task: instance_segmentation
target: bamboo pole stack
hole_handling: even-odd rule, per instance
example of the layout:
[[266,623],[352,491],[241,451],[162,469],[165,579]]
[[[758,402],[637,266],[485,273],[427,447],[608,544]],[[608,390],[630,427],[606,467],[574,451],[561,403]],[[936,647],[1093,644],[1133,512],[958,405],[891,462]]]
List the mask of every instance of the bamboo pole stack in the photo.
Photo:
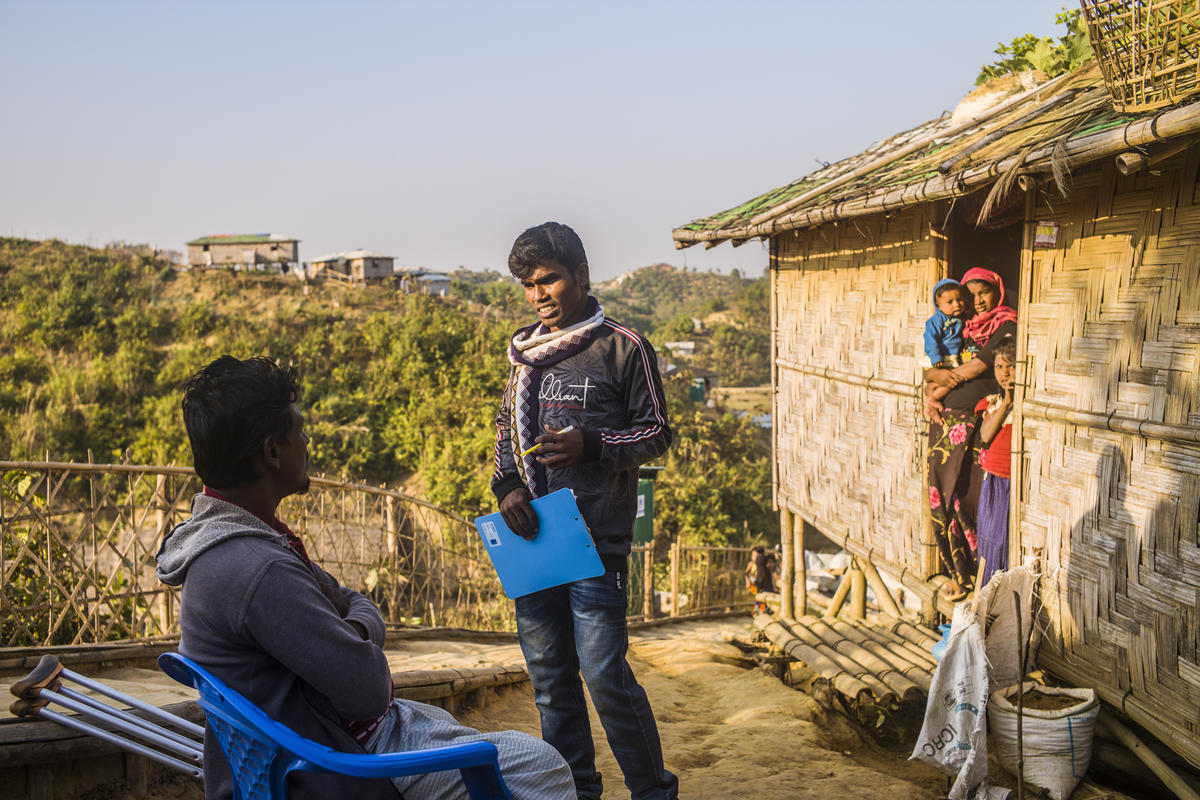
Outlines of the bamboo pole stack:
[[908,623],[884,616],[870,622],[864,620],[824,619],[809,615],[795,619],[760,613],[754,620],[756,629],[790,660],[784,681],[809,694],[827,709],[839,705],[852,713],[868,729],[882,732],[894,726],[899,712],[905,709],[923,709],[935,664],[929,649],[937,638]]

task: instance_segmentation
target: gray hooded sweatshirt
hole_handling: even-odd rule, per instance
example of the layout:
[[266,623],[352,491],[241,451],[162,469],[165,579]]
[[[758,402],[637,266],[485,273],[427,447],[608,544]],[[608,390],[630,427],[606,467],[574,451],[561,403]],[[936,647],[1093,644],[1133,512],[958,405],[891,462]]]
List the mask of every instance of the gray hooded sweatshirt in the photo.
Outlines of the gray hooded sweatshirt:
[[[392,680],[382,648],[385,631],[380,612],[368,598],[345,587],[320,567],[307,565],[272,526],[235,504],[202,494],[193,498],[192,517],[168,532],[157,555],[158,577],[166,584],[183,586],[180,614],[181,653],[201,664],[268,714],[306,737],[344,752],[364,752],[340,724],[340,720],[371,720],[383,715],[392,697]],[[305,771],[293,773],[289,785],[291,798],[398,796],[388,780],[365,780]],[[232,798],[233,788],[228,765],[213,736],[205,736],[205,798]],[[349,622],[359,622],[369,635],[365,641]]]

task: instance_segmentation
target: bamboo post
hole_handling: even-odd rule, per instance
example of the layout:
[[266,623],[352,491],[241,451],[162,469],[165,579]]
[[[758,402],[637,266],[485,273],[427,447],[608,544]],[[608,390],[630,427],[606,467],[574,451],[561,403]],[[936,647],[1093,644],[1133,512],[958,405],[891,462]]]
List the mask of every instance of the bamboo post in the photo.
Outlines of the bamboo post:
[[[97,507],[96,474],[90,468],[94,463],[93,451],[88,447],[87,452],[89,497],[88,526],[93,558],[90,567],[90,578],[95,601],[91,604],[91,615],[84,611],[84,615],[91,618],[92,636],[97,640],[101,639],[100,624],[100,608],[102,599],[101,582],[99,567],[100,539],[96,518]],[[45,510],[47,519],[52,519],[50,507],[50,486],[52,482],[50,471],[46,471],[46,489],[47,493]],[[48,541],[47,553],[51,552]],[[47,451],[47,461],[49,461],[49,455]],[[48,640],[44,643],[49,644]]]
[[797,514],[794,518],[792,541],[792,552],[795,568],[794,587],[795,585],[794,610],[795,617],[803,616],[808,613],[807,580],[807,574],[805,554],[805,523],[802,517]]
[[824,615],[825,618],[834,618],[839,614],[849,592],[851,587],[851,580],[848,572],[843,575],[836,591]]
[[794,567],[792,557],[792,537],[790,533],[793,527],[794,513],[789,509],[783,506],[780,510],[781,554],[782,567],[780,592],[781,598],[781,613],[784,618],[794,618]]
[[386,537],[389,560],[395,557],[397,550],[396,499],[390,495],[385,496],[385,515]]
[[857,559],[868,583],[876,596],[878,605],[884,613],[897,618],[902,617],[901,610],[883,580],[877,569],[869,558]]
[[1008,564],[1014,566],[1021,564],[1021,519],[1025,456],[1023,429],[1024,406],[1033,372],[1029,363],[1028,344],[1028,318],[1033,288],[1033,246],[1036,229],[1037,191],[1028,191],[1025,197],[1024,225],[1018,293],[1017,357],[1013,407],[1010,417],[1012,421],[1010,467],[1011,473],[1008,542]]
[[679,615],[679,564],[681,556],[681,544],[677,539],[672,545],[670,553],[671,599],[672,600],[670,614],[671,618]]
[[[158,474],[156,478],[154,497],[157,538],[161,540],[165,534],[168,518],[166,496],[166,474]],[[171,629],[171,602],[172,596],[170,587],[164,585],[158,597],[159,629],[160,634],[167,634]]]
[[[919,527],[916,533],[919,544],[919,566],[921,577],[927,579],[940,571],[939,554],[933,532],[931,510],[927,500],[929,494],[928,445],[928,424],[925,418],[923,406],[925,386],[918,376],[916,423],[917,469],[920,474]],[[952,225],[941,226],[949,219],[951,207],[945,200],[934,204],[938,222],[930,225],[934,273],[928,288],[929,292],[937,281],[951,276],[953,268]],[[935,599],[922,602],[921,619],[927,624],[933,624],[937,614]]]
[[[1017,646],[1018,652],[1017,654],[1021,669],[1017,684],[1017,731],[1016,735],[1017,743],[1017,780],[1018,800],[1024,800],[1024,761],[1023,738],[1023,700],[1025,692],[1024,684],[1026,672],[1026,665],[1027,649],[1022,648],[1022,644],[1018,636]],[[1020,595],[1015,590],[1012,594],[1014,602],[1014,610],[1016,618],[1018,633],[1021,629],[1021,616]]]
[[779,444],[780,417],[779,412],[779,367],[775,360],[779,357],[778,345],[779,339],[777,333],[778,323],[777,296],[779,280],[779,247],[775,240],[771,239],[769,262],[769,282],[768,286],[769,298],[770,352],[771,411],[773,423],[771,427],[771,496],[773,509],[779,509],[779,473],[778,462],[780,449]]
[[653,566],[654,552],[653,543],[647,546],[644,554],[642,575],[643,591],[643,607],[642,612],[645,619],[651,619],[653,612]]
[[850,616],[856,619],[864,619],[866,614],[866,586],[864,573],[858,565],[858,558],[853,558],[850,572],[850,599],[851,603]]
[[1119,154],[1115,159],[1116,167],[1119,173],[1124,176],[1128,176],[1136,174],[1147,168],[1148,158],[1143,154],[1136,151],[1129,151]]
[[1105,713],[1101,713],[1097,721],[1138,758],[1181,800],[1200,800],[1200,795],[1187,784],[1131,731],[1113,717]]

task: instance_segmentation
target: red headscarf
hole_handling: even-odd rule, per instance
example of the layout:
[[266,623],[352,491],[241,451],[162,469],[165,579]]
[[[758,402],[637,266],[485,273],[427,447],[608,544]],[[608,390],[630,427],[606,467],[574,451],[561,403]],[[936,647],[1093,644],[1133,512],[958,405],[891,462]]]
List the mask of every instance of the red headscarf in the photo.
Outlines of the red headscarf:
[[960,281],[965,286],[970,281],[981,281],[991,284],[999,290],[999,298],[994,308],[987,312],[977,314],[966,321],[963,331],[964,335],[972,339],[980,346],[985,345],[990,336],[1003,324],[1017,319],[1016,311],[1003,304],[1005,296],[1003,281],[997,273],[982,267],[976,267],[967,271]]

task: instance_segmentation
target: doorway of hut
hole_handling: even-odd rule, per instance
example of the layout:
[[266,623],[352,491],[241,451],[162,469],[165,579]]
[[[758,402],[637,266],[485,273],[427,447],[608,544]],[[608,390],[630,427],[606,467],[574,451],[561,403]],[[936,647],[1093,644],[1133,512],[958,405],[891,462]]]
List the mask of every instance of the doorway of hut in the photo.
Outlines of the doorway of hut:
[[980,265],[994,271],[1003,279],[1005,291],[1004,303],[1015,310],[1020,290],[1020,267],[1023,233],[1024,204],[1021,192],[1012,192],[1009,202],[1002,207],[994,209],[983,223],[979,223],[979,214],[988,188],[956,200],[953,210],[950,237],[950,277],[960,279],[967,270]]

